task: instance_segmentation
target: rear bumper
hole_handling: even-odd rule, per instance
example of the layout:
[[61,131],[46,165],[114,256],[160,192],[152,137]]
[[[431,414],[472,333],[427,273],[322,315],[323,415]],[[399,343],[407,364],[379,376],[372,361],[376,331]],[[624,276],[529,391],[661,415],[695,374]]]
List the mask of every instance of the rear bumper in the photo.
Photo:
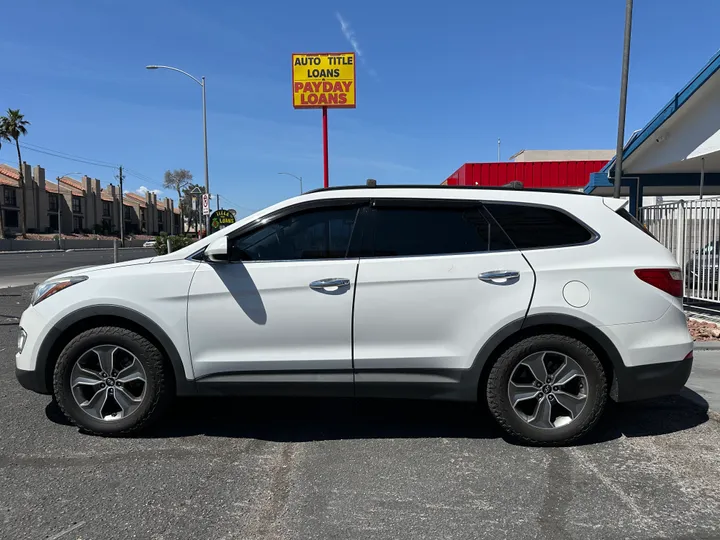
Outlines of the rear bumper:
[[616,370],[613,384],[611,390],[611,398],[617,402],[628,402],[649,399],[678,393],[684,386],[690,375],[693,361],[692,352],[685,359],[678,361],[644,365],[633,367],[623,367]]

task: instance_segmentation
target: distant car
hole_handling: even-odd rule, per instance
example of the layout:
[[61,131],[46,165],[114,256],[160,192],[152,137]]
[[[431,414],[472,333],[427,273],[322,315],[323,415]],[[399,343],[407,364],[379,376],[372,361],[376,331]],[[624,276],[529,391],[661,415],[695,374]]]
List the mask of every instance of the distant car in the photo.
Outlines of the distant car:
[[682,273],[672,254],[632,220],[619,199],[533,190],[406,186],[324,189],[282,202],[167,255],[66,272],[38,285],[20,322],[15,374],[24,388],[54,396],[68,418],[87,432],[105,435],[129,434],[160,418],[174,395],[252,394],[441,399],[485,403],[501,427],[519,441],[534,444],[568,443],[583,437],[597,424],[609,398],[622,403],[681,391],[691,372],[693,344],[684,315]]
[[144,248],[152,248],[156,247],[157,243],[155,240],[149,240],[151,241],[146,241],[143,245]]

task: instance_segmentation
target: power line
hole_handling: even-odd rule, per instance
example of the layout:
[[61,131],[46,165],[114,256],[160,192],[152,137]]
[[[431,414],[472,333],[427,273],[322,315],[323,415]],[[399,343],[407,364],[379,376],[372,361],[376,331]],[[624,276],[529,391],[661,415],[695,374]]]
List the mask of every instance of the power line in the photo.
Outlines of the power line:
[[106,163],[78,157],[71,157],[60,153],[33,148],[29,147],[25,144],[21,142],[20,146],[25,149],[30,151],[40,153],[67,160],[76,162],[83,163],[95,166],[115,169],[118,167],[114,165],[110,165]]
[[110,162],[88,158],[49,148],[34,144],[24,142],[20,145],[28,149],[49,152],[55,154],[59,154],[70,158],[74,158],[84,160],[91,161],[111,167],[118,168],[118,165]]

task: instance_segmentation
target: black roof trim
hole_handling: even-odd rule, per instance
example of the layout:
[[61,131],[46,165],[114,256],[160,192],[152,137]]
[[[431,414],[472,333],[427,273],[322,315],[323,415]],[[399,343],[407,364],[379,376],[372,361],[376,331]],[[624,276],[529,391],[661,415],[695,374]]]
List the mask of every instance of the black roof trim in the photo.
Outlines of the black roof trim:
[[402,185],[378,185],[370,187],[362,185],[333,186],[326,188],[319,188],[305,192],[305,194],[318,193],[328,191],[335,191],[361,189],[367,189],[371,190],[378,189],[458,189],[477,190],[500,191],[515,191],[549,193],[576,195],[587,195],[583,192],[571,191],[567,191],[560,189],[538,188],[523,188],[519,190],[517,187],[505,186],[464,186],[440,184],[441,185],[429,184],[406,184]]

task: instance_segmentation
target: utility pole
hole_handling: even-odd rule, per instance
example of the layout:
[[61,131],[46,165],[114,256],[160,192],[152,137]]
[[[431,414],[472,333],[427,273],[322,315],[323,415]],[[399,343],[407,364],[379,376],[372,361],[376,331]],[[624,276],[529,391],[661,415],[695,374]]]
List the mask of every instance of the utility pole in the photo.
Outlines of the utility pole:
[[[625,27],[621,79],[621,85],[618,124],[617,142],[615,162],[614,188],[613,193],[614,198],[619,198],[621,191],[622,167],[623,160],[624,140],[626,110],[628,79],[631,36],[633,0],[626,0]],[[637,203],[641,205],[642,201]]]
[[497,162],[500,162],[501,158],[501,140],[502,139],[498,138],[497,143]]
[[119,199],[120,205],[119,217],[120,227],[120,246],[124,248],[124,239],[125,235],[124,228],[124,202],[123,179],[123,168],[121,164],[119,167],[119,185],[120,195]]
[[220,194],[216,195],[216,209],[219,210],[220,210]]

